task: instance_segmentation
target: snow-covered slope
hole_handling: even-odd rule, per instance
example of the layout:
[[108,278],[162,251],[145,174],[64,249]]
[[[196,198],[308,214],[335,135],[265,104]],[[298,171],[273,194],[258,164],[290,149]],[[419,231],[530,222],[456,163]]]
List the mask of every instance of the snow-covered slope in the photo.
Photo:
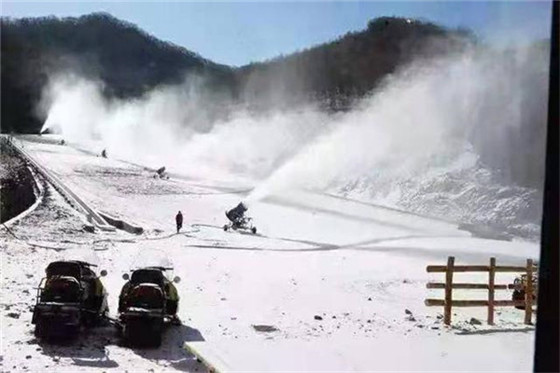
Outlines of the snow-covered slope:
[[349,180],[339,180],[328,189],[333,193],[346,197],[395,207],[429,216],[433,216],[460,223],[491,227],[495,232],[536,241],[540,238],[540,221],[542,209],[542,194],[537,190],[504,183],[489,169],[480,162],[476,154],[471,151],[467,151],[450,159],[432,161],[427,168],[416,169],[411,173],[409,168],[404,172],[382,169],[369,175]]
[[[132,235],[121,231],[90,233],[82,231],[82,217],[69,207],[53,189],[47,186],[47,196],[38,208],[11,228],[17,239],[2,229],[2,369],[12,371],[124,371],[192,371],[203,369],[181,346],[186,341],[202,341],[237,370],[437,370],[532,370],[533,331],[522,324],[523,313],[510,307],[498,309],[495,326],[470,325],[470,318],[485,319],[486,308],[455,309],[452,328],[442,327],[439,307],[429,308],[424,305],[425,297],[443,297],[441,291],[425,289],[426,281],[440,277],[425,273],[427,264],[444,264],[448,255],[455,255],[457,264],[484,264],[494,255],[499,263],[522,264],[527,257],[538,258],[538,244],[519,241],[510,242],[476,238],[455,224],[323,194],[300,191],[273,195],[252,204],[249,211],[259,230],[259,235],[223,232],[224,212],[246,197],[249,185],[217,185],[203,180],[157,179],[144,168],[117,160],[101,158],[67,146],[25,140],[24,148],[93,207],[144,226],[144,235]],[[111,327],[90,330],[71,346],[51,346],[35,340],[30,322],[34,291],[47,264],[56,258],[90,257],[110,273],[103,280],[110,293],[110,305],[113,315],[117,308],[117,297],[123,282],[121,275],[141,256],[148,256],[155,250],[170,258],[181,281],[179,285],[181,326],[168,329],[161,349],[140,350],[121,347]],[[186,227],[175,235],[174,214],[182,210]],[[455,292],[457,299],[486,297],[485,291]],[[465,274],[462,279],[486,282],[483,274]],[[500,274],[496,283],[510,282],[515,274]],[[508,299],[511,293],[501,290],[498,299]]]

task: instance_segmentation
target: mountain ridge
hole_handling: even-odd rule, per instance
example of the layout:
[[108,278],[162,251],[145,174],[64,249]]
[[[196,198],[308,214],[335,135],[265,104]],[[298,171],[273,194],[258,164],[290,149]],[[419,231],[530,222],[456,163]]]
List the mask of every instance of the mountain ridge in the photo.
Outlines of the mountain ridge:
[[103,82],[107,96],[125,97],[137,97],[160,85],[180,84],[186,74],[192,73],[203,76],[206,84],[211,90],[223,92],[237,102],[244,101],[255,107],[264,108],[271,106],[292,105],[305,100],[322,101],[328,109],[344,110],[354,98],[364,95],[379,83],[382,78],[416,56],[424,45],[433,44],[434,38],[440,38],[440,50],[430,48],[430,54],[447,52],[454,38],[455,47],[460,47],[465,40],[473,40],[472,36],[465,30],[449,30],[431,23],[393,17],[383,17],[370,21],[365,30],[348,33],[334,40],[267,61],[249,64],[237,68],[215,63],[186,48],[159,39],[132,23],[121,20],[107,13],[94,13],[83,16],[62,18],[52,17],[12,19],[1,17],[2,59],[2,132],[38,132],[44,120],[44,113],[36,111],[43,89],[51,76],[60,73],[72,73]]

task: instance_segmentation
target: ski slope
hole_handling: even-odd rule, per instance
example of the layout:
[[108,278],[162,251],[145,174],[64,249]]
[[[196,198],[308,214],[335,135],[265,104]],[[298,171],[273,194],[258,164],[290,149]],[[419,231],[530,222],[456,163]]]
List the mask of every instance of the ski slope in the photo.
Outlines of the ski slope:
[[[439,370],[470,370],[531,371],[534,331],[522,324],[523,312],[507,307],[498,309],[494,327],[485,325],[486,308],[454,308],[453,328],[442,327],[440,308],[423,306],[425,297],[443,297],[443,291],[425,289],[426,281],[443,278],[425,271],[427,264],[444,264],[448,255],[455,255],[458,264],[484,264],[494,255],[498,263],[523,264],[526,258],[538,258],[538,244],[521,241],[502,241],[477,238],[455,224],[310,191],[293,191],[270,196],[248,207],[260,234],[254,235],[223,231],[224,211],[238,204],[254,186],[247,182],[230,183],[192,179],[180,174],[166,180],[152,177],[154,173],[137,164],[97,156],[87,151],[60,145],[44,136],[20,138],[25,150],[93,208],[144,227],[144,235],[133,235],[122,231],[89,233],[82,232],[83,216],[69,207],[53,188],[47,186],[48,194],[36,210],[10,227],[19,240],[2,230],[3,274],[2,325],[3,335],[2,364],[9,371],[102,371],[112,367],[116,371],[194,371],[203,367],[182,346],[187,341],[215,361],[222,361],[224,370],[288,371]],[[46,346],[34,339],[30,322],[34,291],[48,262],[57,258],[83,258],[97,261],[110,274],[102,280],[108,289],[111,312],[116,311],[118,293],[124,282],[120,277],[141,257],[156,251],[170,259],[182,281],[178,287],[181,299],[179,313],[184,325],[167,331],[160,350],[138,350],[121,347],[111,327],[91,330],[72,346]],[[457,299],[487,297],[484,291],[455,292]],[[174,215],[181,209],[185,224],[181,234],[175,234]],[[461,280],[486,282],[483,274],[461,274]],[[514,274],[499,274],[497,284],[512,281]],[[497,292],[497,299],[509,299],[509,291]],[[475,316],[484,325],[472,325],[468,322]],[[253,326],[269,326],[264,333]]]

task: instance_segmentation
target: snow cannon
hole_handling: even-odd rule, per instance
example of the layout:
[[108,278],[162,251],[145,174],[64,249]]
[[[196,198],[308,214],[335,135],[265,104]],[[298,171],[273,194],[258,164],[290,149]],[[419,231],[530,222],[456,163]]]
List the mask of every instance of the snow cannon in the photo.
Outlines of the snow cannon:
[[243,230],[247,230],[256,235],[257,230],[252,222],[252,218],[245,216],[245,214],[248,210],[247,206],[241,201],[236,207],[230,210],[225,212],[226,217],[232,222],[223,226],[224,231],[228,231],[230,228],[234,230],[240,229]]
[[156,175],[155,173],[154,178],[158,178],[159,177],[161,179],[169,179],[169,177],[166,172],[166,168],[167,167],[163,166],[156,170]]
[[243,218],[245,213],[248,209],[243,202],[240,202],[236,207],[226,212],[226,215],[229,220],[234,223],[239,220]]

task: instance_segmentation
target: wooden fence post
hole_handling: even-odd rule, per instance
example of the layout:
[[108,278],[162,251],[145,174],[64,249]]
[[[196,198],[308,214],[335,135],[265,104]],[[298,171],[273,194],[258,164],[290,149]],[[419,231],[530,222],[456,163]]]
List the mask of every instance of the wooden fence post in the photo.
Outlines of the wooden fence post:
[[451,255],[448,259],[446,270],[445,294],[444,307],[444,325],[450,325],[451,321],[452,303],[452,284],[453,280],[454,260],[455,258]]
[[525,324],[530,325],[531,323],[532,314],[533,294],[533,286],[532,282],[533,268],[533,263],[532,259],[527,259],[527,281],[525,291]]
[[488,297],[488,313],[487,322],[490,326],[494,324],[494,303],[495,287],[494,289],[495,281],[495,274],[496,260],[493,256],[490,260],[489,274]]

